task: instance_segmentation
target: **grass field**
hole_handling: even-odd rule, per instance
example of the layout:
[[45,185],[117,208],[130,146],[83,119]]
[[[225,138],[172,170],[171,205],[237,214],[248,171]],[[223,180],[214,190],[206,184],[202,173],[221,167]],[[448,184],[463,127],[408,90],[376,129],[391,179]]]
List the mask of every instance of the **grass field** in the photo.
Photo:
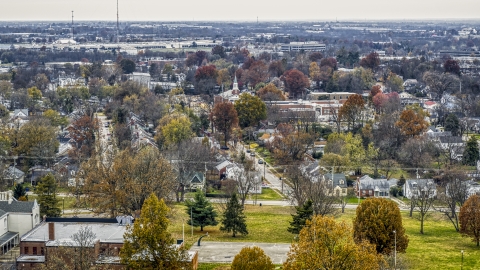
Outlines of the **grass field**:
[[[408,217],[408,211],[402,212],[403,221],[409,240],[409,245],[405,254],[398,254],[398,261],[402,261],[402,265],[407,265],[409,269],[419,270],[444,269],[460,269],[462,261],[461,250],[464,251],[463,269],[480,269],[480,248],[475,246],[470,238],[464,237],[457,233],[449,221],[444,219],[442,215],[434,213],[425,221],[424,236],[419,233],[420,223],[417,219]],[[190,226],[185,225],[186,242],[191,244],[197,241],[200,236],[208,232],[210,236],[206,237],[201,241],[216,241],[265,242],[291,243],[294,236],[286,231],[291,220],[290,214],[294,211],[292,207],[268,206],[255,206],[247,205],[245,212],[247,217],[248,235],[234,238],[230,235],[219,231],[219,225],[214,227],[206,227],[202,233],[198,229],[194,229],[194,237],[190,237]],[[170,230],[176,238],[181,238],[182,224],[182,219],[186,220],[188,218],[183,206],[177,204],[174,208],[174,216]],[[344,214],[338,214],[336,219],[351,224],[355,214],[355,209],[346,209]],[[201,264],[199,269],[227,269],[228,265],[222,264]],[[221,206],[215,205],[219,210]]]

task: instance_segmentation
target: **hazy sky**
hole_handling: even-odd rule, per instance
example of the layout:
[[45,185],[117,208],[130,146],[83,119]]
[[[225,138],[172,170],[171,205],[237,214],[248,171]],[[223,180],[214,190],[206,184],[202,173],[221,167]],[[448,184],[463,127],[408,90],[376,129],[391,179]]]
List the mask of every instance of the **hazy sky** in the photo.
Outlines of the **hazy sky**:
[[[338,19],[339,20],[354,19],[371,20],[436,19],[480,19],[480,0],[401,0],[397,1],[389,0],[304,0],[277,1],[267,0],[170,0],[119,0],[120,20],[126,21],[130,20],[143,21],[147,20],[164,21],[210,21],[214,20],[231,21],[255,21],[258,15],[260,21],[275,20],[314,20],[321,21]],[[0,21],[19,20],[53,20],[60,21],[71,20],[71,11],[74,10],[75,20],[104,20],[111,21],[116,20],[116,0],[0,0],[1,11]]]

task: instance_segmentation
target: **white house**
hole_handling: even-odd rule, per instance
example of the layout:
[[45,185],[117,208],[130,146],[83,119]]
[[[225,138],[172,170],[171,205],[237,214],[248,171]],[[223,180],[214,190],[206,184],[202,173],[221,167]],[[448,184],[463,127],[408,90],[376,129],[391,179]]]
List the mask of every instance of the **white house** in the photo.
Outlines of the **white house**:
[[[243,182],[240,186],[244,186],[251,185],[249,192],[251,194],[262,194],[262,182],[261,178],[256,171],[245,171],[243,167],[236,164],[230,164],[226,169],[226,178],[234,180]],[[239,187],[239,192],[242,192],[241,187]],[[247,183],[247,181],[250,182],[251,183]]]
[[404,196],[409,199],[410,199],[415,196],[419,196],[423,194],[428,193],[428,198],[432,198],[437,196],[437,188],[435,182],[431,179],[409,179],[411,180],[406,180],[404,187]]
[[6,192],[0,192],[0,254],[4,254],[9,250],[19,244],[19,238],[31,230],[40,223],[40,208],[36,200],[32,202],[18,201],[13,198],[13,191],[8,191]]

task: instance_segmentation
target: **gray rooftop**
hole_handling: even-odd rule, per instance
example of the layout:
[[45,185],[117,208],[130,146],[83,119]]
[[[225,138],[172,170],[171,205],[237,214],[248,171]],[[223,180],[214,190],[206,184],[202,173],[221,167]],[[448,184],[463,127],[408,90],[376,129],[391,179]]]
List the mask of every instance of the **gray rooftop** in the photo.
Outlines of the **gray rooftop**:
[[35,204],[36,204],[36,200],[32,202],[33,201],[17,201],[13,200],[10,204],[8,201],[0,201],[0,210],[4,210],[2,211],[13,213],[11,212],[22,213],[32,213],[32,210]]
[[54,222],[55,226],[55,241],[48,241],[49,236],[48,231],[48,222],[44,222],[35,227],[31,232],[26,234],[22,237],[21,241],[37,241],[48,242],[49,245],[60,245],[63,243],[67,243],[71,242],[71,236],[77,232],[83,227],[87,226],[91,227],[92,231],[100,242],[119,243],[123,243],[123,236],[126,230],[126,226],[121,226],[115,223],[84,223],[62,222]]

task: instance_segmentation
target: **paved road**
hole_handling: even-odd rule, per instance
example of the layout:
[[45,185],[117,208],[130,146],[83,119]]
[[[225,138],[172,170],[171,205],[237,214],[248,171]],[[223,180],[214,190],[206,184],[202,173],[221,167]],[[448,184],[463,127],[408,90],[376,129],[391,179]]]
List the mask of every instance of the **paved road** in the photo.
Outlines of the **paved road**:
[[248,246],[257,246],[263,249],[267,255],[271,258],[274,264],[282,264],[286,260],[288,252],[290,248],[290,244],[269,243],[235,242],[213,242],[205,241],[204,237],[199,248],[196,244],[189,249],[193,251],[198,251],[199,257],[199,262],[220,262],[231,263],[236,254],[238,254],[243,247]]
[[263,176],[265,176],[265,179],[270,183],[270,187],[277,190],[282,193],[288,198],[290,197],[289,194],[291,194],[292,190],[289,185],[281,183],[284,182],[272,173],[273,169],[274,171],[273,167],[266,163],[262,164],[258,164],[258,160],[261,159],[255,152],[255,156],[250,156],[250,153],[247,153],[248,148],[241,144],[237,144],[237,152],[244,152],[246,157],[252,159],[255,165],[255,169]]

